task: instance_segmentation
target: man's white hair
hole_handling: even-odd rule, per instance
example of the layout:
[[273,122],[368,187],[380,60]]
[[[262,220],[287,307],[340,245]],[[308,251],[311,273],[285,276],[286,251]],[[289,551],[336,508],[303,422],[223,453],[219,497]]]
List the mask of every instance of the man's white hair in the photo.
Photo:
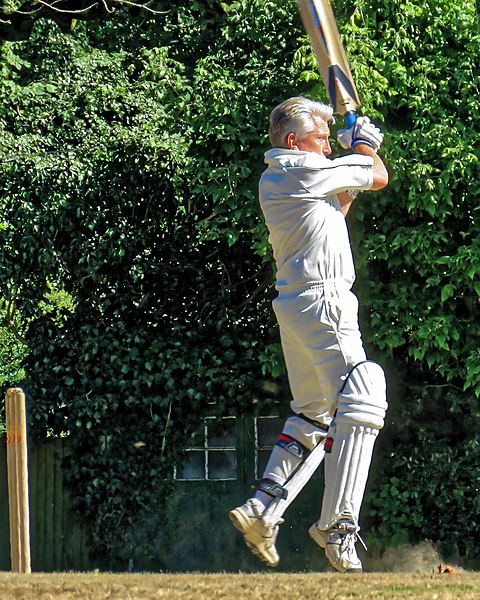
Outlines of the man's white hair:
[[316,126],[322,123],[334,122],[332,107],[323,103],[299,96],[300,97],[293,97],[283,102],[273,109],[270,116],[269,139],[272,147],[285,147],[287,134],[294,133],[301,137],[314,130]]

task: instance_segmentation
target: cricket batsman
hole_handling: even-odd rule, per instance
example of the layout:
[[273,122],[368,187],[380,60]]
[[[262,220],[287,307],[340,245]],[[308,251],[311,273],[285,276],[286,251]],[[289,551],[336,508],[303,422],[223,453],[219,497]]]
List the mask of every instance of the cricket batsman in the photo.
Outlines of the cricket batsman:
[[269,139],[272,147],[265,155],[266,168],[259,181],[259,197],[276,263],[276,297],[273,307],[278,323],[292,397],[291,411],[277,440],[254,496],[230,512],[231,523],[243,534],[245,543],[254,554],[272,568],[280,562],[275,543],[284,512],[325,457],[325,487],[320,517],[309,529],[310,537],[323,549],[332,567],[343,573],[362,572],[362,564],[356,552],[360,512],[376,437],[383,426],[387,407],[385,377],[382,368],[366,357],[358,322],[358,300],[351,290],[355,276],[353,259],[345,217],[359,191],[383,189],[388,183],[388,173],[377,153],[385,137],[367,117],[359,117],[353,126],[339,131],[338,142],[351,153],[331,160],[330,125],[333,121],[333,108],[303,97],[293,97],[276,107],[270,115]]

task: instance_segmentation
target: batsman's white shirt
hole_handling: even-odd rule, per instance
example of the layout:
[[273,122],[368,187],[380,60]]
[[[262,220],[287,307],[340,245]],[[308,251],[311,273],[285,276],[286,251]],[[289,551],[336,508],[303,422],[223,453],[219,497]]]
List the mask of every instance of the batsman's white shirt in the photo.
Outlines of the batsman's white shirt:
[[347,227],[337,194],[352,189],[369,190],[373,182],[373,158],[357,154],[331,159],[319,154],[281,148],[274,148],[265,153],[266,168],[259,181],[259,199],[268,229],[277,269],[276,284],[279,295],[274,301],[273,306],[280,328],[281,339],[293,398],[291,405],[294,412],[328,424],[335,409],[336,399],[346,373],[354,365],[366,359],[358,324],[358,305],[356,297],[350,290],[355,278],[354,266]]
[[343,280],[351,287],[355,276],[348,232],[337,194],[350,189],[368,190],[373,182],[373,158],[355,154],[331,160],[317,153],[275,148],[265,153],[265,161],[268,166],[260,180],[260,202],[270,234],[269,238],[277,265],[277,288],[280,292],[289,289],[303,287],[308,284],[331,279]]

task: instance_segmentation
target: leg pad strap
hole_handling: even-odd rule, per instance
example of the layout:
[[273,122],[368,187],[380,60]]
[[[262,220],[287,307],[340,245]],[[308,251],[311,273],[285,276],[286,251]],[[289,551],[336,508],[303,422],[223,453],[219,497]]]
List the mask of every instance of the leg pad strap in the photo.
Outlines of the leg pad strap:
[[274,497],[277,497],[281,499],[286,500],[288,495],[288,491],[284,487],[277,483],[271,480],[267,479],[262,479],[258,485],[258,489]]

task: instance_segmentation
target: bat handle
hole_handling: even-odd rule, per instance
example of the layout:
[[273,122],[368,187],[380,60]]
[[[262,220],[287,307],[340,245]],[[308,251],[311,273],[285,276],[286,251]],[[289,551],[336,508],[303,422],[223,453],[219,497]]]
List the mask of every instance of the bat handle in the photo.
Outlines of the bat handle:
[[348,111],[344,116],[345,123],[347,128],[348,129],[354,125],[356,121],[357,117],[355,111]]

